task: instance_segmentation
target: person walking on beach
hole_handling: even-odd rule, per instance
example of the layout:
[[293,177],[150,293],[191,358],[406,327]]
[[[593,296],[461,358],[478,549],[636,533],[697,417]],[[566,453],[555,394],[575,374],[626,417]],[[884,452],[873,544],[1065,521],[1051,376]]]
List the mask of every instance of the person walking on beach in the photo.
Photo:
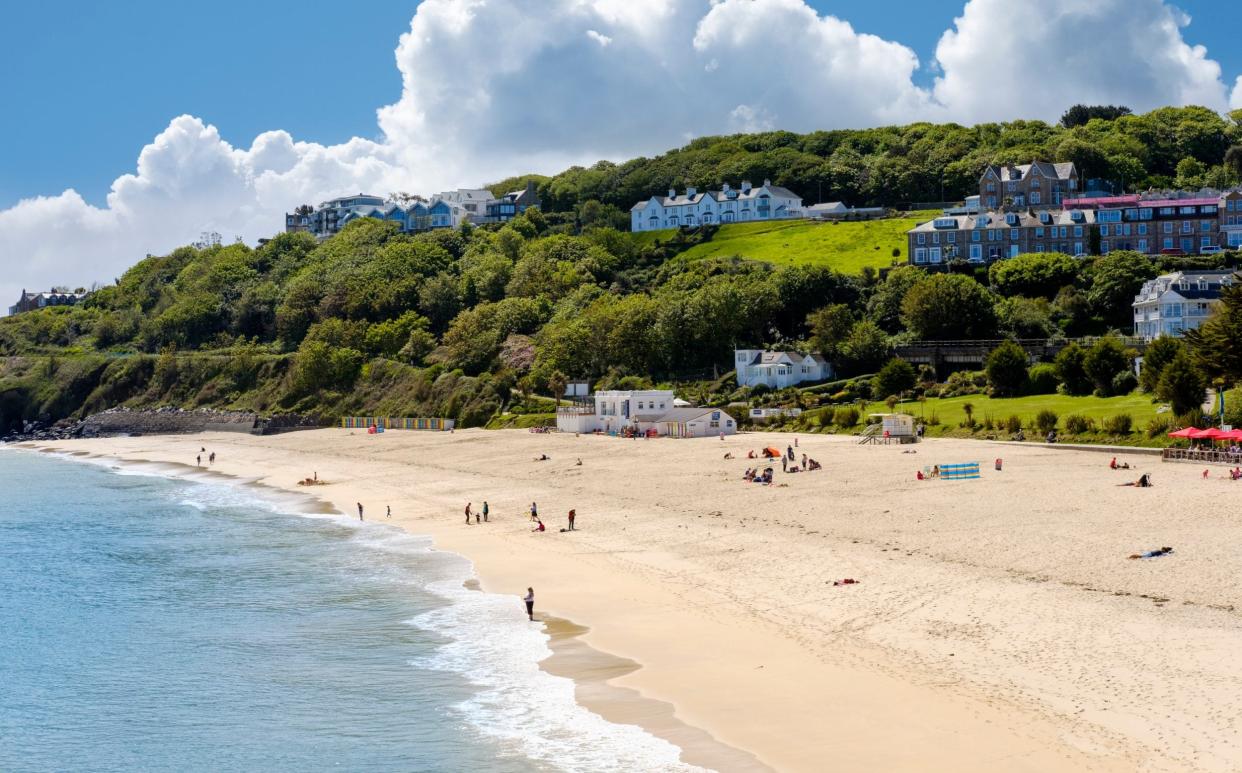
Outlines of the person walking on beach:
[[782,457],[782,466],[783,472],[788,472],[788,465],[789,457]]
[[391,506],[387,504],[386,509],[386,516],[387,518],[391,518]]
[[528,591],[524,599],[529,621],[533,621],[534,592],[532,587],[528,587]]
[[357,508],[360,522],[364,520],[363,516],[364,510],[363,505],[358,501]]
[[214,464],[214,463],[216,456],[215,452],[211,452],[209,456],[209,464]]
[[801,459],[801,468],[805,471],[807,467],[807,458],[806,454],[802,454]]
[[466,525],[470,525],[472,512],[471,507],[471,503],[468,502],[465,508],[465,521]]
[[196,466],[201,466],[202,459],[201,455],[197,455],[199,456],[196,456]]
[[530,508],[530,517],[531,521],[538,520],[537,506],[535,502],[532,502]]
[[483,522],[488,522],[489,510],[489,503],[485,500],[483,504],[482,511]]
[[568,513],[568,530],[571,531],[575,530],[575,526],[576,510],[571,508]]

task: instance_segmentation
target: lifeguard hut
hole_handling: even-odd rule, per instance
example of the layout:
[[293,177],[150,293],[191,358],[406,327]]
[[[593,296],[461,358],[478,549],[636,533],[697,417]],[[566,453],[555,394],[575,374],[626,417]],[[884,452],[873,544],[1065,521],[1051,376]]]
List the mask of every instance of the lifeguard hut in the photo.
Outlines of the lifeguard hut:
[[901,444],[918,442],[918,438],[913,416],[906,414],[893,413],[891,414],[870,414],[869,422],[860,439],[861,444],[873,443],[880,444],[896,443]]

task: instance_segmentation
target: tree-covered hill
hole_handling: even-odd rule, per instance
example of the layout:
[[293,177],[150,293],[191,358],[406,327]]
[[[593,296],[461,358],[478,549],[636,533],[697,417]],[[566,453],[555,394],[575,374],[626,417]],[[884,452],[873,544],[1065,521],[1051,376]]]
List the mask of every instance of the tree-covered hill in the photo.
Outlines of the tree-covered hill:
[[1162,108],[1141,115],[1119,114],[1119,109],[1078,108],[1067,113],[1062,125],[1030,120],[970,126],[922,123],[869,129],[821,131],[803,134],[781,131],[698,138],[678,149],[650,158],[639,158],[621,163],[602,161],[588,168],[575,167],[550,177],[531,175],[501,181],[492,186],[496,190],[514,190],[535,179],[547,212],[573,212],[592,199],[626,212],[635,202],[677,187],[718,188],[721,183],[768,179],[801,195],[808,202],[842,200],[855,205],[901,206],[910,203],[955,200],[976,192],[980,174],[987,163],[1028,163],[1035,160],[1075,162],[1084,178],[1104,178],[1131,190],[1171,187],[1223,186],[1237,183],[1242,169],[1242,111],[1234,111],[1227,119],[1202,107]]

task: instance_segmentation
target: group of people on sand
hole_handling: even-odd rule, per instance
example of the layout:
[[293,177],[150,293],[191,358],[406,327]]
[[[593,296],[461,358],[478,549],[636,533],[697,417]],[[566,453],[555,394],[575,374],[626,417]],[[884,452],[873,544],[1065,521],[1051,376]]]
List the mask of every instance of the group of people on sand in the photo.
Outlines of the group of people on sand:
[[773,482],[773,467],[766,467],[761,473],[757,467],[747,469],[743,477],[744,481],[769,485]]
[[[465,525],[472,525],[472,517],[474,525],[490,522],[490,504],[485,499],[481,509],[475,510],[469,501],[465,507]],[[529,519],[533,526],[531,531],[537,533],[546,532],[547,528],[539,515],[537,503],[532,501],[529,510]],[[561,529],[562,532],[576,531],[576,509],[569,509],[566,528]]]
[[[203,454],[207,453],[205,447],[200,447],[200,451],[196,458],[196,466],[202,466],[203,462]],[[211,452],[208,456],[208,465],[214,464],[216,457],[215,452]]]
[[489,522],[490,508],[488,501],[484,500],[482,508],[476,511],[472,509],[472,502],[468,502],[465,508],[465,521],[466,525],[471,525],[471,518],[473,514],[475,524],[479,524],[485,522]]
[[1123,463],[1119,464],[1116,457],[1113,457],[1109,463],[1110,469],[1116,470],[1117,469],[1123,469],[1127,470],[1131,468],[1128,463]]

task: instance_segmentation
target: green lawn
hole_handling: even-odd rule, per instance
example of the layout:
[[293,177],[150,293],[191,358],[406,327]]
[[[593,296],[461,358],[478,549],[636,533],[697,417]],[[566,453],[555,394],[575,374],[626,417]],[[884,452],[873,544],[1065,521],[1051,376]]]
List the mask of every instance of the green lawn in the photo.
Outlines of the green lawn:
[[[969,403],[974,406],[973,416],[980,423],[989,415],[994,421],[1003,420],[1012,415],[1020,416],[1025,423],[1045,408],[1059,415],[1062,424],[1065,417],[1073,413],[1097,420],[1128,412],[1133,418],[1136,428],[1144,426],[1150,419],[1155,418],[1157,405],[1148,395],[1136,393],[1130,395],[1104,398],[1092,396],[1073,396],[1058,394],[1035,395],[1011,398],[995,398],[984,395],[972,395],[949,398],[930,398],[925,403],[906,401],[899,406],[899,411],[929,418],[935,413],[942,424],[956,426],[965,419],[964,404]],[[885,403],[878,402],[868,405],[869,412],[888,412]]]
[[[833,223],[796,220],[722,225],[710,241],[692,247],[681,254],[681,259],[696,260],[707,258],[735,256],[782,265],[821,265],[846,273],[857,273],[867,266],[875,268],[889,267],[895,260],[903,264],[908,260],[906,232],[915,225],[935,216],[936,212],[916,212],[907,217],[870,221]],[[648,244],[672,234],[671,230],[634,234],[639,244]],[[891,256],[895,247],[902,253],[896,260]]]

